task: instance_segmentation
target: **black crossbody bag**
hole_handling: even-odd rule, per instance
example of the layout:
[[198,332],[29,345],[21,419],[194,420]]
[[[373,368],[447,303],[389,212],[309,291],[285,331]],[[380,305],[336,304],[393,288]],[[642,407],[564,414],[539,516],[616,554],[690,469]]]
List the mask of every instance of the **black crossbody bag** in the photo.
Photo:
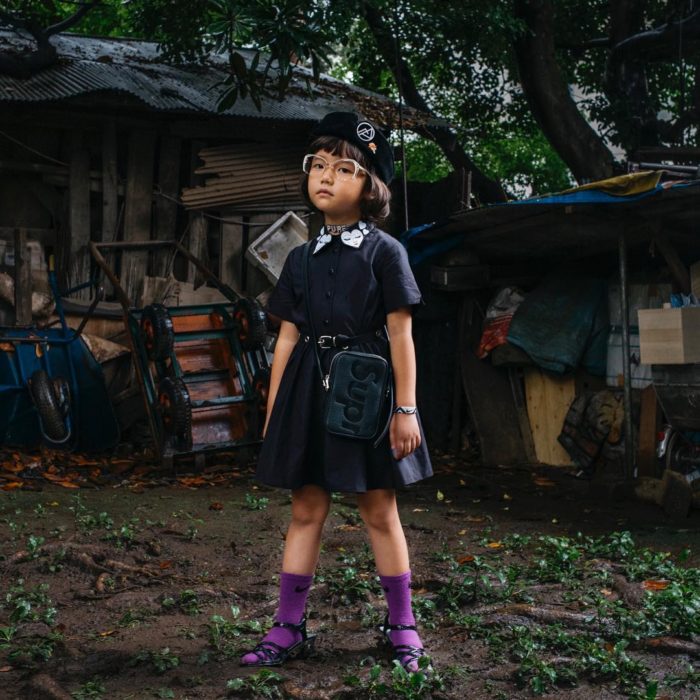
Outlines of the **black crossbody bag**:
[[[334,435],[361,440],[371,440],[376,437],[374,444],[375,448],[387,432],[392,415],[393,393],[390,366],[383,356],[347,349],[353,345],[378,336],[377,332],[354,337],[342,336],[323,336],[318,340],[313,324],[309,299],[308,265],[312,242],[308,242],[302,261],[302,270],[307,318],[309,327],[309,339],[312,343],[317,367],[324,391],[323,418],[326,430]],[[318,347],[339,347],[344,348],[332,358],[328,374],[324,375]],[[332,344],[321,344],[321,339]],[[382,432],[377,436],[385,419]]]

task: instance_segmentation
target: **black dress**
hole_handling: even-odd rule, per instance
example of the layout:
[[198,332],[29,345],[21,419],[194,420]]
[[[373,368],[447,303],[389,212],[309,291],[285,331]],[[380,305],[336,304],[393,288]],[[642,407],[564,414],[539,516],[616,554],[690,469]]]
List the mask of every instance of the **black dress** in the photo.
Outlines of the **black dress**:
[[[301,245],[290,252],[276,287],[268,302],[268,312],[296,325],[301,336],[290,357],[282,377],[257,465],[256,478],[264,484],[291,489],[315,483],[329,491],[360,492],[380,488],[398,488],[431,476],[432,468],[422,428],[420,448],[397,462],[391,453],[388,433],[375,449],[371,441],[360,441],[327,434],[321,422],[323,391],[310,342],[305,340],[308,330],[301,262],[307,248]],[[360,335],[383,328],[388,312],[422,303],[422,298],[409,265],[405,250],[395,239],[370,224],[361,223],[353,230],[337,237],[322,232],[312,245],[314,252],[309,261],[310,306],[317,335]],[[385,337],[377,337],[352,348],[381,355],[390,360],[389,345]],[[323,364],[327,367],[336,349],[320,350]]]

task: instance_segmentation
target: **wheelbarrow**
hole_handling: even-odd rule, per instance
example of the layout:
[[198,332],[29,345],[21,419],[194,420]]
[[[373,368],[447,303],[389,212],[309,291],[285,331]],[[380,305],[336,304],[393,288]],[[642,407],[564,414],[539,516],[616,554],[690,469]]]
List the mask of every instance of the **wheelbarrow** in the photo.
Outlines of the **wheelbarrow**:
[[[121,304],[134,362],[135,373],[141,388],[153,443],[163,462],[172,464],[174,457],[193,455],[200,464],[207,453],[254,445],[260,441],[269,384],[269,361],[263,345],[267,332],[265,312],[255,299],[242,297],[208,270],[204,264],[176,241],[91,243],[90,248],[95,261],[110,281]],[[180,255],[197,269],[224,297],[222,302],[183,306],[166,306],[156,302],[139,309],[134,306],[122,286],[115,270],[104,255],[113,253],[116,264],[120,262],[119,253],[150,253]]]
[[[37,446],[43,442],[53,447],[91,452],[111,449],[119,442],[119,427],[107,393],[101,367],[81,338],[81,334],[102,295],[99,290],[78,328],[74,330],[67,326],[55,273],[53,257],[49,260],[48,277],[55,301],[58,327],[0,327],[0,443],[21,446]],[[89,282],[67,291],[65,296],[93,284]]]

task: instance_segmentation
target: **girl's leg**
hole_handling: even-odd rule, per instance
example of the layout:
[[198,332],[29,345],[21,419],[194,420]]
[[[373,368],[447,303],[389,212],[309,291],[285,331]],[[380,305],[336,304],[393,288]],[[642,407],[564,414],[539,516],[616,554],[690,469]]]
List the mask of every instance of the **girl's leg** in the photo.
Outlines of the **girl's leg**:
[[[292,492],[292,516],[285,543],[282,572],[280,576],[280,596],[278,609],[275,618],[276,622],[297,625],[303,617],[306,602],[319,555],[321,534],[329,509],[330,495],[319,486],[308,485]],[[260,653],[250,652],[241,658],[242,663],[248,665],[256,665],[262,660],[270,658],[269,647],[264,651],[265,642],[287,649],[302,640],[302,635],[298,630],[288,627],[273,626],[257,648]]]
[[[411,578],[407,545],[397,508],[395,490],[377,489],[358,495],[358,504],[361,516],[367,527],[389,612],[388,621],[390,626],[415,627],[415,619],[412,611],[410,586]],[[423,652],[411,654],[410,649],[423,650],[423,645],[415,629],[401,629],[388,632],[392,644],[397,650],[397,656],[406,669],[414,671],[418,669],[417,656]]]

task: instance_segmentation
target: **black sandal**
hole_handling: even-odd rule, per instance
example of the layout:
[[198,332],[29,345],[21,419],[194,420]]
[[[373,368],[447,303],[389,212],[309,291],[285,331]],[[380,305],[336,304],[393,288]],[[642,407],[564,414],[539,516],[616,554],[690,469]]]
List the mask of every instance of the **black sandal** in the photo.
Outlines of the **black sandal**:
[[[390,625],[388,613],[384,622],[378,629],[392,648],[394,653],[394,657],[408,673],[415,670],[408,667],[415,661],[416,665],[421,657],[428,656],[424,648],[405,644],[395,645],[392,641],[390,635],[390,631],[417,631],[416,625]],[[420,670],[427,672],[432,672],[432,666],[429,665],[425,668]]]
[[316,635],[307,635],[306,624],[306,617],[304,616],[299,624],[274,621],[273,627],[281,627],[296,631],[301,634],[302,639],[288,647],[283,647],[273,642],[264,640],[256,645],[254,649],[242,656],[250,653],[255,654],[258,660],[254,662],[240,662],[242,666],[279,666],[292,658],[304,658],[313,650],[315,645]]

